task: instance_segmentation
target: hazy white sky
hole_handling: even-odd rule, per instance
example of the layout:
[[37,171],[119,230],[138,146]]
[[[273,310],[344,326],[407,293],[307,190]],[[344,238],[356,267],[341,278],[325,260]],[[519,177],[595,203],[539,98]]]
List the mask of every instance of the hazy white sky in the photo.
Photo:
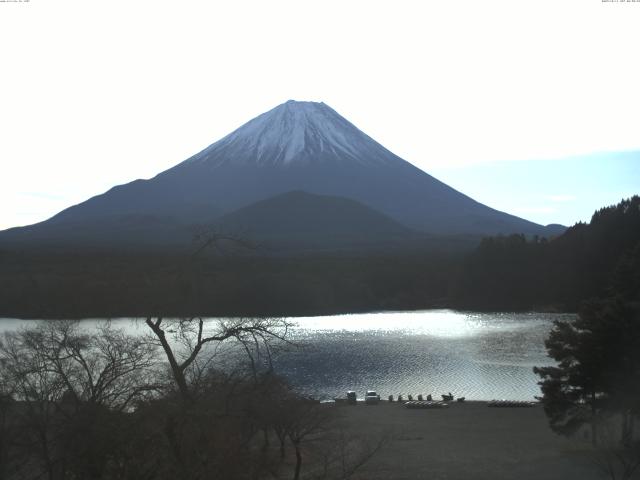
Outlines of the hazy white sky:
[[[0,2],[0,165],[0,229],[39,221],[72,204],[136,178],[148,178],[192,155],[257,115],[289,99],[324,101],[394,153],[446,181],[477,172],[478,164],[551,159],[596,152],[640,150],[640,3],[595,0],[341,1],[151,1],[26,0]],[[513,187],[500,194],[505,178],[497,182],[487,178],[476,200],[541,223],[573,223],[591,214],[594,195],[567,180],[563,190],[538,194],[527,178],[512,179],[529,195],[524,205],[513,203]],[[640,190],[640,179],[623,185],[609,184],[613,201]],[[610,167],[606,155],[586,173],[595,177]],[[547,202],[575,205],[566,218]]]

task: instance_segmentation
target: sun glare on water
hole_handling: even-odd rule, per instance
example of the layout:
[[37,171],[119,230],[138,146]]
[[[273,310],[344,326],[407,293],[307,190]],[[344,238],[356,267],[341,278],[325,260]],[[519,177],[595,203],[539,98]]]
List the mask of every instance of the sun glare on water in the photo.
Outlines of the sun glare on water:
[[411,316],[404,312],[388,312],[317,317],[303,317],[292,319],[296,325],[296,333],[301,334],[323,332],[367,332],[373,334],[399,333],[449,338],[456,338],[473,336],[488,328],[479,317],[470,314],[448,310],[432,310],[423,312],[412,312]]

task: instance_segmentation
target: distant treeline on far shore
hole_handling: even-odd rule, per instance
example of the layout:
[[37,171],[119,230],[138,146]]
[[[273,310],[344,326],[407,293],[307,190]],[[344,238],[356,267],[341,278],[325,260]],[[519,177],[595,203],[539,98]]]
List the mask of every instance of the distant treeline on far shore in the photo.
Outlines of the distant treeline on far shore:
[[635,196],[616,205],[598,210],[588,224],[578,223],[556,238],[525,238],[522,234],[484,238],[476,248],[465,252],[423,249],[402,253],[340,254],[327,252],[292,256],[269,256],[262,253],[226,254],[211,250],[195,256],[171,253],[58,252],[14,249],[0,250],[0,316],[30,318],[64,318],[163,315],[278,316],[312,315],[382,310],[408,310],[432,308],[454,308],[474,310],[534,310],[577,311],[581,300],[614,292],[629,299],[640,299],[640,197]]

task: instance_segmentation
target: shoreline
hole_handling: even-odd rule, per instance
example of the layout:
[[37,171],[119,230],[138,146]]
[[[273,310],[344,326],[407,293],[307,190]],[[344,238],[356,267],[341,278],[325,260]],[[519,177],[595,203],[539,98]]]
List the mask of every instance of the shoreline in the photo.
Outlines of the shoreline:
[[[564,309],[553,306],[523,309],[477,308],[470,306],[435,304],[416,308],[398,309],[399,308],[383,309],[341,310],[321,312],[313,311],[306,313],[295,312],[291,314],[265,315],[250,315],[256,318],[265,318],[278,317],[295,319],[296,318],[312,318],[356,315],[375,314],[414,313],[440,311],[450,311],[463,314],[481,313],[486,314],[532,314],[536,313],[547,314],[556,314],[577,315],[577,312],[568,309]],[[124,314],[114,315],[93,313],[89,314],[81,314],[42,316],[36,318],[31,315],[24,315],[18,312],[0,312],[0,322],[7,320],[37,321],[74,320],[80,321],[102,319],[118,320],[141,319],[149,315],[128,315]],[[189,317],[218,318],[239,318],[247,316],[239,312],[235,315],[230,314],[200,313],[185,315]],[[177,319],[182,317],[171,314],[164,315],[156,312],[153,316],[158,316]]]

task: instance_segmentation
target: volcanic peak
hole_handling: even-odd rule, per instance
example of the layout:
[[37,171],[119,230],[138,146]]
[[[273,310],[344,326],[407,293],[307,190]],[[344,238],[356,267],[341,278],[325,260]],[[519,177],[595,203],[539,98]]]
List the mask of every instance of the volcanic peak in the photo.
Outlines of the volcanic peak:
[[250,121],[201,152],[190,158],[187,162],[202,162],[214,164],[243,161],[249,158],[251,163],[262,165],[268,164],[285,166],[300,160],[308,161],[311,156],[319,156],[355,160],[359,163],[379,162],[392,154],[323,102],[298,101],[290,100]]

